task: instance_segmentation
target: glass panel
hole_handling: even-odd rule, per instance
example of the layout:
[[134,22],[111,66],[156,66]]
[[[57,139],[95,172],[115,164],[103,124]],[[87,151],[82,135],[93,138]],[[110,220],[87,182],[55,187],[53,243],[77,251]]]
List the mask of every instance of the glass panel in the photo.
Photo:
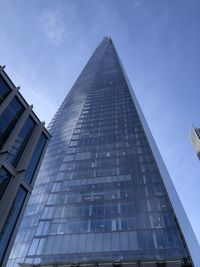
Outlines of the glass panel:
[[2,196],[12,176],[3,166],[1,169],[0,167],[0,200]]
[[29,255],[34,255],[36,253],[37,247],[39,243],[40,239],[34,239],[33,238],[32,243],[29,249],[28,254]]
[[0,234],[0,263],[2,260],[7,247],[9,240],[12,235],[16,223],[19,215],[21,211],[27,192],[23,187],[20,187],[7,217],[6,221]]
[[120,249],[120,237],[119,233],[112,233],[112,251],[119,251]]
[[11,90],[1,75],[0,78],[0,105],[7,96],[10,92]]
[[33,155],[27,168],[24,175],[24,179],[30,184],[34,176],[38,164],[43,151],[47,140],[47,137],[43,134],[41,134],[41,135],[35,149],[33,153]]
[[8,137],[13,128],[22,114],[25,109],[17,97],[14,97],[10,104],[8,106],[1,115],[0,118],[0,149]]
[[53,249],[54,243],[55,236],[54,238],[54,236],[52,237],[48,237],[47,240],[44,252],[44,254],[51,254]]
[[54,243],[53,253],[55,254],[60,253],[60,249],[62,240],[62,236],[55,236]]
[[34,128],[36,124],[32,118],[30,116],[26,121],[20,132],[15,141],[10,151],[8,152],[6,160],[10,162],[14,166],[16,166],[24,150],[26,145],[29,140]]
[[120,250],[128,250],[128,232],[120,232]]
[[129,248],[130,250],[134,250],[138,249],[138,245],[137,236],[136,232],[130,232],[128,233],[129,237]]
[[79,236],[78,251],[79,252],[85,252],[86,240],[86,234],[82,234],[80,235]]

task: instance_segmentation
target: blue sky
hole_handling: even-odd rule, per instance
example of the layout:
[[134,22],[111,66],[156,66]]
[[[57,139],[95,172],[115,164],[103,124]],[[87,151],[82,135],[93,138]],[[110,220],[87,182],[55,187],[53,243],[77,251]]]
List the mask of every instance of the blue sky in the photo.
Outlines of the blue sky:
[[105,35],[111,35],[137,96],[142,109],[188,216],[199,242],[200,242],[200,214],[199,210],[200,198],[200,162],[194,152],[189,137],[189,133],[191,122],[200,127],[200,48],[200,0],[131,0],[103,0],[99,1],[93,0],[74,0],[70,1],[64,0],[19,0],[0,0],[0,65],[6,65],[6,70],[16,86],[21,85],[20,90],[29,103],[33,103],[36,114],[48,123],[56,111],[95,48]]

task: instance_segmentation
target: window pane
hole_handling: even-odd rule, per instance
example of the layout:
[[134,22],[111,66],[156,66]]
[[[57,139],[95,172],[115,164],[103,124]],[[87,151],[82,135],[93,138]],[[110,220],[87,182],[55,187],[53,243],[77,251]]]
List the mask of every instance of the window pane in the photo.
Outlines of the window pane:
[[2,168],[4,167],[0,168],[0,200],[2,196],[11,178],[11,174],[4,168]]
[[86,240],[86,234],[81,234],[80,236],[79,234],[79,239],[77,252],[85,252]]
[[7,96],[11,90],[2,77],[0,75],[0,105]]
[[13,128],[22,114],[22,113],[25,109],[17,97],[15,97],[4,111],[1,115],[0,118],[0,147],[2,147],[2,146],[8,137]]
[[21,211],[25,198],[27,194],[26,190],[22,187],[20,187],[7,217],[6,221],[0,234],[0,263],[2,260],[5,252],[10,238],[12,234],[19,215]]
[[16,166],[22,154],[34,128],[35,127],[35,123],[31,117],[29,117],[26,121],[20,132],[15,141],[10,151],[9,151],[6,159],[14,166]]
[[44,134],[41,134],[41,135],[34,151],[28,167],[25,172],[24,179],[29,183],[31,183],[32,180],[36,170],[38,164],[44,148],[46,143],[47,138],[46,137]]

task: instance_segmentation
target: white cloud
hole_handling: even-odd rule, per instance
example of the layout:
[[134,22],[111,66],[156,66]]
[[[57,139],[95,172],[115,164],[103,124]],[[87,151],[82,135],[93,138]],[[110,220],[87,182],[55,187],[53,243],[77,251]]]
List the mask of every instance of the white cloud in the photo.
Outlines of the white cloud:
[[57,6],[53,8],[45,8],[42,13],[39,19],[39,22],[41,27],[44,32],[44,33],[50,42],[57,46],[67,39],[71,38],[72,36],[72,31],[68,23],[67,22],[65,15],[65,10],[63,7]]

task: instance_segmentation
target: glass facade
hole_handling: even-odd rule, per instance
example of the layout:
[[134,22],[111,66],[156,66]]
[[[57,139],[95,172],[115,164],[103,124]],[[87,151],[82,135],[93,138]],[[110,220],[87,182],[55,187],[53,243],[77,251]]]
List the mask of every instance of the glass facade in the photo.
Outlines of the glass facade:
[[49,125],[49,130],[53,138],[49,146],[38,176],[37,181],[11,254],[8,266],[15,266],[16,262],[36,264],[58,262],[91,261],[106,260],[175,259],[188,259],[188,254],[185,248],[168,195],[142,125],[135,107],[118,58],[110,38],[105,38],[101,44],[96,50]]
[[27,192],[23,187],[20,187],[17,194],[15,199],[10,210],[2,231],[0,233],[0,264],[1,264],[5,252],[11,236],[19,215],[21,211]]

